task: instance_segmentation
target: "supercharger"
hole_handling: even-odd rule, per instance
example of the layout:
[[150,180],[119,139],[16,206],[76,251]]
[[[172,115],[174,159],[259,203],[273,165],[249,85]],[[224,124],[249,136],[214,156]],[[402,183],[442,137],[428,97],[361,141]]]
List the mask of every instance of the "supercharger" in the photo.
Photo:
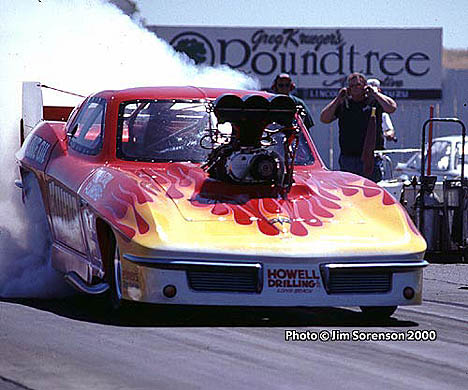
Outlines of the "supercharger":
[[[230,94],[225,94],[218,98],[214,105],[214,112],[220,124],[228,122],[232,124],[232,131],[227,142],[218,145],[213,141],[211,151],[203,167],[213,179],[236,184],[264,184],[278,186],[287,190],[292,184],[292,173],[299,128],[295,124],[296,105],[290,97],[283,95],[276,95],[268,99],[259,95],[249,95],[243,98]],[[217,140],[213,135],[218,129],[211,129],[210,140]],[[269,124],[276,124],[273,128],[267,128]]]
[[278,183],[282,183],[285,170],[283,160],[278,153],[259,148],[242,147],[239,151],[235,151],[227,158],[225,167],[227,175],[235,182],[242,183],[266,183],[264,182]]

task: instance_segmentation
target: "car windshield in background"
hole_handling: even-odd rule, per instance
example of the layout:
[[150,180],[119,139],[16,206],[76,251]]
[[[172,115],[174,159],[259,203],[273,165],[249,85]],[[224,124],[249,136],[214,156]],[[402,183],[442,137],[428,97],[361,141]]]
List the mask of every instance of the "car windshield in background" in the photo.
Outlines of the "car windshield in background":
[[[449,169],[451,150],[452,144],[448,141],[436,141],[432,144],[431,151],[431,169],[433,170],[444,171]],[[416,169],[420,169],[421,165],[421,153],[419,152],[412,156],[408,161],[406,165],[410,168]],[[426,155],[427,157],[427,150]]]
[[[211,140],[209,129],[218,127],[215,114],[207,112],[207,104],[199,101],[173,100],[140,100],[120,103],[117,148],[118,157],[126,160],[160,162],[182,161],[201,162],[205,161],[210,151]],[[299,138],[299,146],[296,154],[295,165],[308,165],[314,162],[313,155],[302,133]],[[274,150],[284,156],[283,147],[284,134],[280,133],[275,133],[270,140],[265,140],[266,150]],[[231,133],[231,127],[229,123],[219,125],[219,142],[227,142]],[[279,126],[275,124],[271,124],[268,128],[273,129]],[[214,143],[215,148],[222,143]]]

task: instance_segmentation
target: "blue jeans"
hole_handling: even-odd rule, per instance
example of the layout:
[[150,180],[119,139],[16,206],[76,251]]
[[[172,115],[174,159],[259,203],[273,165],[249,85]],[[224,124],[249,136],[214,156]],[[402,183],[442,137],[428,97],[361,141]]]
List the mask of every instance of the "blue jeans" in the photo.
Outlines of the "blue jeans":
[[374,158],[374,170],[371,176],[365,176],[363,169],[363,163],[360,156],[353,156],[340,154],[339,160],[340,170],[353,173],[367,178],[375,182],[382,180],[382,171],[383,163],[381,158],[377,157]]

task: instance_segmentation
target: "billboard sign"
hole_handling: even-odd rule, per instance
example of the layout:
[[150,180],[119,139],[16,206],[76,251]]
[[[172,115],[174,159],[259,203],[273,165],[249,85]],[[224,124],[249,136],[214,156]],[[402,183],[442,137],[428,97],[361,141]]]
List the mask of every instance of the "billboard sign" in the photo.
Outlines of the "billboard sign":
[[269,89],[276,74],[285,72],[291,74],[297,86],[295,93],[305,99],[329,99],[335,96],[339,88],[345,85],[346,76],[353,72],[361,72],[368,78],[377,78],[381,81],[384,92],[397,99],[441,99],[442,75],[441,53],[442,49],[442,28],[382,29],[334,28],[253,28],[239,27],[147,26],[149,30],[168,42],[178,51],[186,53],[198,65],[226,65],[258,79],[263,89]]

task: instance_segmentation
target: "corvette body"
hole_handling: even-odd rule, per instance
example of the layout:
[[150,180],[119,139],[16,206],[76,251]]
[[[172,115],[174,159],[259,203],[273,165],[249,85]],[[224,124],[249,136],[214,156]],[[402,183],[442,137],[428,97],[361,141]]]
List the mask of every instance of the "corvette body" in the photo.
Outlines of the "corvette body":
[[[400,204],[383,189],[367,179],[349,173],[326,170],[298,114],[287,125],[289,133],[275,124],[253,118],[244,121],[257,131],[264,136],[260,141],[240,137],[241,147],[226,149],[238,123],[236,117],[222,117],[213,105],[223,96],[228,95],[237,102],[252,95],[263,102],[273,97],[264,92],[188,87],[154,87],[100,92],[87,98],[71,112],[67,122],[42,120],[30,131],[16,156],[23,182],[30,176],[39,183],[52,241],[51,264],[78,289],[90,293],[110,293],[113,302],[136,301],[164,304],[262,306],[343,306],[386,307],[420,304],[426,243]],[[295,152],[284,158],[282,146],[294,138],[297,142]]]

